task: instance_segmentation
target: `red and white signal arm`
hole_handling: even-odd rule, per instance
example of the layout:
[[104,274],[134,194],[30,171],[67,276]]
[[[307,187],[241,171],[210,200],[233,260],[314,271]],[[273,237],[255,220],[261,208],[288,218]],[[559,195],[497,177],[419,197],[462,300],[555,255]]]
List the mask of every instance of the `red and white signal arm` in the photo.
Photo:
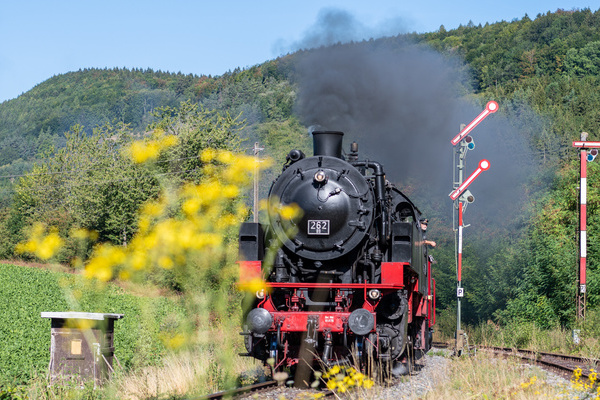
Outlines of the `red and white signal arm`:
[[573,147],[586,148],[600,148],[600,142],[598,141],[574,141],[573,143]]
[[455,146],[472,130],[489,115],[496,112],[499,108],[498,103],[494,101],[489,101],[484,110],[470,123],[456,136],[451,140],[452,145]]
[[484,171],[488,170],[490,167],[490,161],[484,159],[479,162],[478,168],[459,186],[459,187],[449,194],[449,195],[452,200],[456,200],[466,189],[475,179],[478,176]]

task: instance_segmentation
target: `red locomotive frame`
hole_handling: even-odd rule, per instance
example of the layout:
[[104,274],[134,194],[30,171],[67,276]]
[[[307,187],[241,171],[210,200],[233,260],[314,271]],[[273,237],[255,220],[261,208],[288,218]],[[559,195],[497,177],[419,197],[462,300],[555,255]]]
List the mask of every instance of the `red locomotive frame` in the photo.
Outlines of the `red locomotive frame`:
[[[281,333],[306,331],[309,318],[318,318],[317,330],[325,335],[333,333],[343,333],[350,315],[351,301],[346,301],[340,294],[340,290],[347,289],[354,291],[362,290],[364,294],[364,301],[361,307],[371,312],[374,318],[374,322],[371,332],[376,332],[376,308],[380,300],[371,300],[367,294],[369,290],[375,289],[380,290],[382,294],[399,289],[408,289],[408,323],[411,324],[416,317],[424,317],[420,328],[422,337],[426,336],[426,330],[435,324],[435,313],[436,309],[435,298],[436,293],[435,282],[431,274],[431,260],[429,257],[427,267],[428,291],[426,296],[419,292],[418,274],[413,270],[408,263],[396,262],[382,262],[381,279],[382,283],[378,284],[365,283],[357,284],[350,284],[334,283],[330,284],[310,283],[291,283],[261,282],[261,290],[265,291],[264,299],[256,306],[269,311],[273,318],[273,322],[268,331]],[[301,311],[300,299],[297,295],[290,296],[290,311],[277,311],[268,294],[273,288],[281,288],[293,290],[304,289],[333,289],[337,291],[336,301],[339,305],[335,311]],[[257,289],[256,281],[262,278],[262,261],[239,261],[240,273],[238,286],[242,290]],[[285,357],[281,361],[288,367],[298,363],[298,359]],[[416,350],[427,350],[424,340],[420,347],[415,347]]]

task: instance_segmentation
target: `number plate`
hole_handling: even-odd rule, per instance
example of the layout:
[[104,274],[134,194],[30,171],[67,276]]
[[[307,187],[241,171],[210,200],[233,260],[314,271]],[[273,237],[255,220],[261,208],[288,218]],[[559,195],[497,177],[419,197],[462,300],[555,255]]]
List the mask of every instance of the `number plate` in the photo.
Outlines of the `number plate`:
[[310,235],[329,235],[330,233],[330,220],[308,220],[308,232],[306,232]]

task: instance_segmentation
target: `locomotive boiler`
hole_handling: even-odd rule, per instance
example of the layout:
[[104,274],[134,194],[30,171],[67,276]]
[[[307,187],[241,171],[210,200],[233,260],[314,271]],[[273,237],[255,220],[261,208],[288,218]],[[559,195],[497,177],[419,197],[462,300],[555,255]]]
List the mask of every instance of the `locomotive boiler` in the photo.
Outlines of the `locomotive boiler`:
[[[295,368],[318,360],[325,365],[343,362],[357,362],[364,366],[382,366],[395,375],[407,373],[411,360],[423,354],[430,348],[432,327],[435,319],[435,282],[430,275],[432,258],[428,256],[420,212],[410,199],[386,180],[383,166],[376,161],[359,159],[357,142],[351,144],[349,153],[342,155],[342,131],[313,131],[314,155],[307,158],[300,150],[290,150],[281,173],[272,185],[269,194],[268,224],[246,222],[241,226],[239,238],[240,258],[240,287],[254,287],[243,322],[247,355],[269,363],[274,371],[290,367]],[[280,206],[296,205],[301,211],[291,219],[279,211]]]

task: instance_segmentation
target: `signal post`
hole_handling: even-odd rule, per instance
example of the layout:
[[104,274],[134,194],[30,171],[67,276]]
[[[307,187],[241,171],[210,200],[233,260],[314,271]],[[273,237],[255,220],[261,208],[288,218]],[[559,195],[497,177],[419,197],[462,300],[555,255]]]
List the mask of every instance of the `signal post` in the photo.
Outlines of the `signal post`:
[[480,161],[478,167],[467,179],[463,181],[463,177],[465,166],[465,161],[468,150],[472,150],[476,147],[473,138],[468,134],[489,115],[498,111],[498,103],[494,101],[487,102],[486,108],[468,125],[462,125],[460,133],[450,141],[453,146],[460,144],[456,149],[454,156],[453,189],[449,196],[454,202],[454,209],[458,211],[458,226],[456,226],[457,219],[453,210],[453,230],[458,233],[457,247],[456,251],[457,259],[457,320],[456,343],[455,355],[462,352],[464,344],[464,333],[461,329],[461,300],[464,295],[464,290],[462,286],[462,260],[463,228],[465,227],[463,223],[463,214],[468,204],[474,202],[474,197],[467,188],[482,172],[490,168],[490,162],[485,159]]
[[581,132],[581,141],[574,141],[572,146],[580,149],[580,204],[579,245],[580,243],[579,256],[578,287],[577,302],[577,319],[585,320],[586,302],[586,269],[587,247],[587,162],[593,161],[598,154],[598,150],[600,147],[600,142],[596,141],[587,141],[588,132]]

